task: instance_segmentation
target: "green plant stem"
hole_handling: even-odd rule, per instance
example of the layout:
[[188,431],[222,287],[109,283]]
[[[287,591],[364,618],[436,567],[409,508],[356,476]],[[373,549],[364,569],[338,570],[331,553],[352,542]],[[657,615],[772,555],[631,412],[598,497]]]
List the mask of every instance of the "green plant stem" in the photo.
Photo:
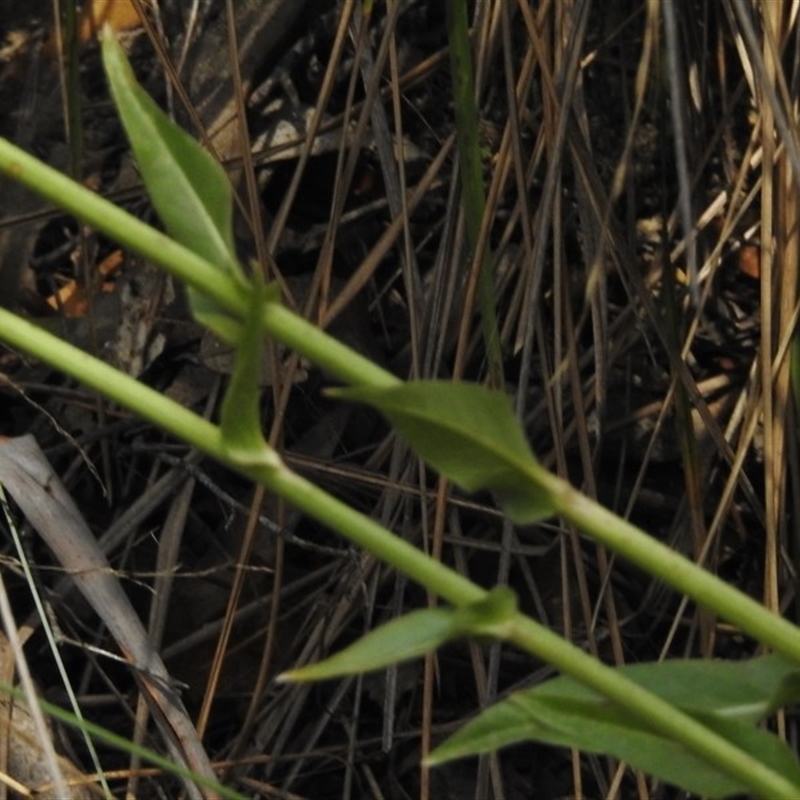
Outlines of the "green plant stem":
[[660,542],[643,531],[579,492],[567,482],[543,469],[536,477],[539,487],[551,492],[556,506],[556,512],[589,536],[648,572],[665,583],[736,626],[740,630],[786,657],[800,666],[800,630],[794,625]]
[[[0,308],[0,338],[65,372],[210,456],[278,492],[289,501],[451,603],[459,606],[482,599],[487,593],[466,579],[432,560],[406,542],[288,470],[279,459],[267,466],[247,468],[236,462],[226,449],[218,428],[160,394],[16,316]],[[551,490],[560,514],[596,539],[783,654],[800,664],[800,634],[793,626],[587,498],[566,483],[542,470],[532,482],[532,491]],[[613,700],[655,730],[686,745],[763,796],[785,796],[798,790],[726,741],[528,618],[518,617],[514,642]],[[208,294],[228,311],[242,318],[246,312],[247,290],[194,254],[107,201],[0,139],[0,168],[76,216],[169,271],[179,279]],[[267,304],[261,319],[264,331],[309,358],[340,379],[353,385],[390,386],[399,384],[398,379],[277,304]]]
[[70,375],[85,385],[218,461],[279,493],[297,506],[388,563],[415,577],[420,583],[441,593],[443,597],[459,605],[480,600],[487,593],[457,573],[448,571],[416,548],[294,473],[284,465],[277,453],[268,465],[252,466],[240,464],[225,445],[220,428],[162,394],[70,344],[5,310],[0,308],[0,339]]
[[0,137],[0,171],[44,197],[63,210],[111,237],[121,245],[154,262],[182,281],[211,296],[225,309],[238,316],[243,316],[246,309],[246,287],[237,285],[222,271],[168,237],[82,185],[47,165]]
[[[183,283],[213,297],[216,303],[239,319],[243,319],[247,311],[248,287],[237,283],[231,276],[130,214],[0,137],[0,171],[29,187],[62,209],[107,235],[123,246],[158,265]],[[266,334],[285,343],[336,378],[350,385],[391,386],[401,382],[395,376],[278,304],[268,304],[263,311],[262,326]]]
[[402,381],[394,375],[305,320],[279,303],[270,303],[264,309],[261,320],[264,332],[281,343],[304,356],[312,363],[320,367],[343,382],[352,386],[391,387],[401,385]]
[[[50,364],[215,459],[281,495],[292,504],[457,607],[486,598],[488,593],[455,571],[445,567],[399,537],[289,470],[277,456],[267,465],[248,466],[237,462],[225,447],[219,428],[154,390],[7,311],[0,309],[0,339]],[[511,641],[609,698],[654,731],[682,743],[725,772],[734,776],[763,797],[798,795],[799,789],[707,728],[529,618],[517,614],[514,621]],[[582,527],[598,529],[601,541],[621,521],[552,475],[554,483],[551,488],[563,513]],[[707,583],[716,579],[685,561],[700,574],[696,578]],[[744,597],[763,612],[772,624],[784,622]],[[631,525],[627,536],[649,539]]]
[[[633,682],[620,682],[618,672],[566,642],[557,634],[521,614],[514,624],[515,629],[509,640],[525,651],[536,653],[542,659],[626,709],[637,720],[668,739],[681,743],[687,749],[728,775],[734,777],[761,798],[797,797],[800,792],[800,788],[746,752],[683,712]],[[565,645],[573,651],[567,652]]]

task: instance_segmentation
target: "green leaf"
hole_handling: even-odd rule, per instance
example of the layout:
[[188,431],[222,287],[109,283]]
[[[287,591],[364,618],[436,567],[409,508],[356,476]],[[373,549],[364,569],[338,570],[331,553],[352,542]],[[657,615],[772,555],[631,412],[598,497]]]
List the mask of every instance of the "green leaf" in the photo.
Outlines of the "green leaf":
[[259,323],[265,302],[275,302],[277,287],[265,285],[256,271],[253,278],[247,316],[241,329],[236,351],[234,367],[221,408],[221,429],[223,446],[232,459],[238,464],[248,466],[260,465],[279,466],[280,462],[276,452],[265,441],[261,428],[260,410],[261,372],[263,357],[263,334]]
[[[156,210],[171,237],[237,279],[244,281],[235,253],[232,230],[232,189],[224,170],[197,142],[168,118],[137,82],[127,59],[110,30],[106,28],[102,37],[103,60],[112,95],[138,163],[146,187]],[[210,298],[190,289],[189,294],[193,312],[199,320],[230,340],[230,326],[214,324],[227,316]]]
[[499,586],[492,589],[484,599],[458,608],[453,612],[454,622],[459,633],[464,636],[485,637],[496,639],[506,639],[511,635],[518,608],[517,597],[513,590],[504,586]]
[[[705,796],[722,797],[747,791],[746,787],[686,751],[681,745],[655,734],[589,688],[568,678],[556,678],[528,691],[516,693],[479,715],[433,752],[429,763],[436,764],[529,740],[612,755],[659,778]],[[631,679],[665,699],[800,786],[800,769],[790,749],[780,740],[753,725],[781,705],[798,699],[798,671],[790,663],[774,656],[739,662],[681,661],[627,666],[619,669]]]
[[480,600],[458,608],[433,608],[412,612],[389,622],[367,634],[350,646],[320,662],[281,674],[279,681],[309,681],[336,678],[379,669],[398,662],[422,656],[450,641],[468,636],[502,638],[508,636],[517,611],[517,601],[515,593],[506,587],[496,587]]
[[553,514],[554,505],[542,479],[547,474],[534,456],[506,395],[475,384],[440,381],[412,381],[401,386],[388,388],[361,387],[331,390],[334,396],[366,403],[380,410],[417,453],[442,474],[468,492],[484,489],[491,490],[504,510],[517,523],[531,523]]
[[[783,706],[800,701],[800,668],[777,654],[740,661],[718,661],[703,659],[692,659],[625,665],[618,669],[623,675],[668,702],[689,712],[712,712],[723,717],[737,719],[750,724],[755,724]],[[563,699],[597,700],[601,697],[593,690],[568,677],[559,677],[537,686],[537,696],[544,698]]]
[[794,784],[798,789],[796,796],[800,796],[800,765],[798,765],[796,754],[787,743],[765,729],[752,726],[738,719],[732,719],[712,713],[696,712],[691,715],[724,738]]
[[[748,792],[746,787],[687,751],[683,746],[644,729],[623,712],[609,705],[535,697],[532,692],[516,694],[489,709],[464,727],[433,752],[428,760],[433,766],[457,758],[495,750],[506,745],[533,740],[552,745],[577,748],[584,751],[611,755],[654,776],[703,796],[721,797]],[[800,786],[800,774],[785,744],[772,735],[737,720],[717,718],[711,727],[731,740],[744,746],[760,759]]]
[[395,663],[424,655],[460,635],[460,631],[456,623],[453,610],[448,608],[433,608],[411,612],[387,623],[367,634],[347,648],[320,662],[283,673],[277,680],[284,681],[311,681],[341,677],[379,669]]

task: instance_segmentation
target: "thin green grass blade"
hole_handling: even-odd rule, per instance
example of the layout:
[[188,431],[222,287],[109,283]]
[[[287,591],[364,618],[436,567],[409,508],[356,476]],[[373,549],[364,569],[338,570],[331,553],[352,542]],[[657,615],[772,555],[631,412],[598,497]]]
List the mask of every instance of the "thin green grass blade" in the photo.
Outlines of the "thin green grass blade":
[[[475,96],[475,84],[467,16],[468,12],[467,4],[461,0],[446,0],[446,17],[451,66],[454,106],[458,143],[459,160],[466,235],[473,253],[478,246],[485,209],[484,179],[478,121],[479,116]],[[492,255],[484,249],[478,284],[478,303],[481,316],[481,324],[486,350],[491,386],[498,388],[503,385],[502,352],[497,317]]]
[[[230,800],[245,800],[245,796],[232,789],[213,782],[177,764],[171,759],[164,757],[150,749],[137,744],[84,718],[80,719],[70,712],[54,704],[40,699],[39,704],[44,712],[50,717],[81,731],[96,741],[101,741],[123,752],[136,756],[169,774],[182,778],[188,778],[209,790],[209,794]],[[0,680],[0,693],[25,702],[25,696],[22,691]]]

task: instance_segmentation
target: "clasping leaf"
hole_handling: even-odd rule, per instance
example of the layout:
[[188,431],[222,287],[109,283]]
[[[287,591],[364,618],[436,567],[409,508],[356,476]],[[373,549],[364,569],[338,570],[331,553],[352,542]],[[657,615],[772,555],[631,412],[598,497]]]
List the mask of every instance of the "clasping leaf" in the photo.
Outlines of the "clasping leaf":
[[[145,185],[155,208],[171,237],[243,285],[245,279],[235,253],[232,230],[233,190],[223,168],[190,136],[169,119],[137,82],[127,59],[110,29],[105,28],[102,38],[102,54],[111,92],[136,158]],[[208,296],[189,288],[189,299],[194,316],[228,342],[238,337],[238,323]]]
[[509,635],[517,612],[517,601],[514,592],[506,587],[496,587],[480,600],[455,609],[440,607],[411,612],[387,623],[367,634],[350,646],[320,662],[281,674],[278,680],[303,682],[341,677],[379,669],[398,662],[422,656],[453,640],[469,636],[479,637],[504,638]]
[[263,358],[263,334],[259,323],[264,303],[277,301],[278,286],[265,284],[257,271],[252,280],[252,286],[247,315],[238,338],[233,372],[221,408],[221,429],[224,447],[233,461],[239,465],[248,466],[264,465],[276,467],[280,465],[279,455],[266,443],[261,429],[260,410],[261,373]]
[[385,388],[360,387],[331,390],[333,396],[365,403],[378,409],[421,457],[443,475],[467,491],[491,490],[504,511],[517,523],[532,523],[553,514],[554,505],[543,478],[546,472],[534,456],[506,395],[476,384],[440,381],[412,381],[397,387]]
[[[747,787],[686,750],[683,745],[655,733],[590,688],[570,678],[558,677],[525,691],[517,692],[481,713],[438,747],[427,760],[431,766],[522,742],[533,741],[611,755],[633,766],[705,797],[722,797],[747,793]],[[800,787],[800,767],[786,743],[755,725],[783,704],[800,700],[797,669],[789,662],[775,655],[742,661],[679,660],[619,667],[624,675],[699,721]]]

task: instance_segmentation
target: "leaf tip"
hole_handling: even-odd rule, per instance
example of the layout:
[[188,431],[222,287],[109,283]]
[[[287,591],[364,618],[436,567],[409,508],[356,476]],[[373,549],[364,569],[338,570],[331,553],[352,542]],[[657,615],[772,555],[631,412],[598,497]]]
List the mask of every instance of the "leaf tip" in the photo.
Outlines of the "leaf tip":
[[324,679],[324,675],[317,676],[316,664],[312,664],[307,666],[288,670],[279,674],[276,678],[276,682],[284,684],[289,683],[305,683],[317,680]]

